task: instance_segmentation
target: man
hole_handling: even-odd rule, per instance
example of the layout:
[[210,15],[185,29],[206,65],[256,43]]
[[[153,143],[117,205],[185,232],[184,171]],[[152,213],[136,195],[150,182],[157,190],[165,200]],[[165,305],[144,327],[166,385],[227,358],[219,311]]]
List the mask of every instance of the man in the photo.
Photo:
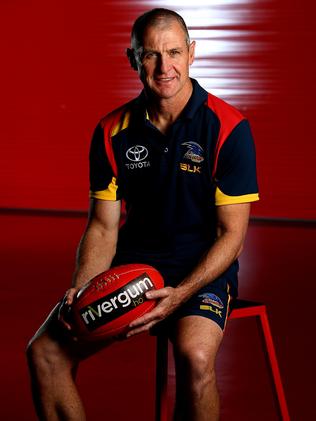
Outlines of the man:
[[[62,329],[57,319],[71,332],[71,327],[64,319],[64,311],[72,302],[77,291],[95,275],[115,265],[134,262],[151,264],[160,270],[165,280],[166,288],[148,293],[148,298],[160,300],[155,309],[131,323],[128,337],[158,326],[167,330],[174,347],[176,362],[177,388],[175,419],[195,421],[219,420],[219,402],[214,369],[215,358],[222,339],[231,297],[237,294],[237,259],[241,251],[248,223],[250,202],[258,200],[253,142],[247,122],[237,110],[203,90],[196,81],[189,78],[189,67],[194,61],[195,41],[191,42],[183,19],[177,13],[164,9],[154,9],[139,17],[133,25],[131,47],[127,52],[132,67],[137,71],[145,88],[139,97],[109,114],[97,126],[92,141],[90,155],[91,206],[87,228],[79,245],[77,264],[71,289],[67,291],[63,305],[58,305],[31,341],[28,351],[35,403],[39,417],[46,420],[85,420],[85,415],[74,381],[76,368],[81,359],[97,351],[69,339],[71,335]],[[122,199],[126,202],[127,217],[123,226],[119,229]]]

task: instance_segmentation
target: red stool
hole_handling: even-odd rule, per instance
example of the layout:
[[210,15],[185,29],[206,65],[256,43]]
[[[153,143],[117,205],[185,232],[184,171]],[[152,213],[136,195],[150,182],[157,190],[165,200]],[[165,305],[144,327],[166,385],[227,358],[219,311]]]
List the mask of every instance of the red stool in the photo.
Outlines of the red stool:
[[[281,378],[273,341],[265,304],[236,299],[234,303],[229,319],[235,319],[256,316],[263,334],[265,347],[269,362],[269,367],[271,371],[280,411],[281,421],[289,421],[290,419]],[[168,340],[167,336],[157,336],[156,361],[156,421],[168,421],[167,389],[168,383]]]

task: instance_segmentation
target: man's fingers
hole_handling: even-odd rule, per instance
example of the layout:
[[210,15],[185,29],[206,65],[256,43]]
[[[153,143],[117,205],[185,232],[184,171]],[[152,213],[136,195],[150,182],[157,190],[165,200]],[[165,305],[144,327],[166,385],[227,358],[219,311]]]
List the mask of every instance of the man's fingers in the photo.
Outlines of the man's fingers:
[[[155,308],[151,311],[147,313],[133,321],[129,324],[129,328],[134,328],[139,327],[142,325],[148,326],[147,325],[152,322],[156,323],[160,321],[168,315],[168,311],[165,311],[169,308],[166,304],[167,300],[166,300],[170,295],[174,288],[166,287],[161,289],[147,292],[145,296],[149,299],[159,299],[161,300]],[[142,331],[144,330],[148,330],[148,327],[144,327]]]
[[157,323],[154,321],[151,322],[146,324],[131,330],[127,333],[126,337],[128,338],[137,334],[139,334],[143,332],[147,331]]
[[71,326],[65,319],[66,316],[67,318],[67,312],[69,311],[69,307],[64,301],[60,306],[58,314],[58,319],[59,321],[67,330],[71,330]]
[[155,320],[158,321],[161,319],[161,310],[156,307],[151,311],[140,317],[131,322],[129,325],[130,328],[136,327],[142,325],[144,325],[151,322]]
[[65,329],[66,328],[69,332],[72,328],[72,327],[70,323],[69,324],[67,320],[67,316],[69,313],[71,308],[70,307],[78,290],[78,289],[74,288],[70,288],[66,293],[60,305],[58,313],[58,319]]
[[70,331],[71,329],[71,325],[68,323],[63,319],[60,320],[62,324],[63,324],[66,329]]
[[129,331],[126,336],[127,338],[134,335],[147,331],[153,327],[157,323],[164,319],[173,311],[175,307],[171,299],[174,293],[175,289],[171,287],[166,287],[158,290],[148,291],[145,296],[149,299],[155,299],[160,300],[155,308],[151,311],[136,319],[129,324]]
[[152,290],[148,292],[146,292],[146,298],[151,299],[157,299],[164,298],[168,296],[169,296],[170,292],[168,287],[167,287],[156,290]]
[[66,294],[66,303],[67,305],[71,305],[73,302],[75,296],[78,290],[76,288],[72,288],[68,290]]

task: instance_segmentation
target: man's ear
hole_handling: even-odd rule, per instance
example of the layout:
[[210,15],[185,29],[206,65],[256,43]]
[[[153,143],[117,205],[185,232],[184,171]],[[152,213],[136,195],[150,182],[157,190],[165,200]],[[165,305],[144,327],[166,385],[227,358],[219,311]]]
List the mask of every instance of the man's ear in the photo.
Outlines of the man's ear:
[[133,69],[137,71],[138,69],[137,63],[136,60],[133,49],[127,48],[126,51],[127,56],[129,60],[130,64]]
[[189,49],[189,66],[190,64],[191,66],[194,61],[195,57],[195,50],[196,42],[194,41],[193,40],[190,44]]

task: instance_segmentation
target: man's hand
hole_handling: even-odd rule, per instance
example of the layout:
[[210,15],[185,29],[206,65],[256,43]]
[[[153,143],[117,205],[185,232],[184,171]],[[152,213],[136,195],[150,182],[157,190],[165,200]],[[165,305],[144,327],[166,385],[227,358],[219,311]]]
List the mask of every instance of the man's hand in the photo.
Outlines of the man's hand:
[[70,307],[74,300],[75,296],[80,288],[70,288],[70,289],[66,291],[65,295],[60,305],[58,313],[58,320],[60,321],[64,328],[65,328],[69,331],[71,331],[72,327],[71,326],[68,322],[67,319],[67,315],[68,315],[70,311]]
[[166,287],[158,290],[152,291],[146,293],[146,299],[155,299],[159,300],[157,306],[151,311],[131,322],[129,326],[130,330],[126,336],[129,337],[151,329],[155,324],[163,320],[177,309],[183,301],[178,288]]

